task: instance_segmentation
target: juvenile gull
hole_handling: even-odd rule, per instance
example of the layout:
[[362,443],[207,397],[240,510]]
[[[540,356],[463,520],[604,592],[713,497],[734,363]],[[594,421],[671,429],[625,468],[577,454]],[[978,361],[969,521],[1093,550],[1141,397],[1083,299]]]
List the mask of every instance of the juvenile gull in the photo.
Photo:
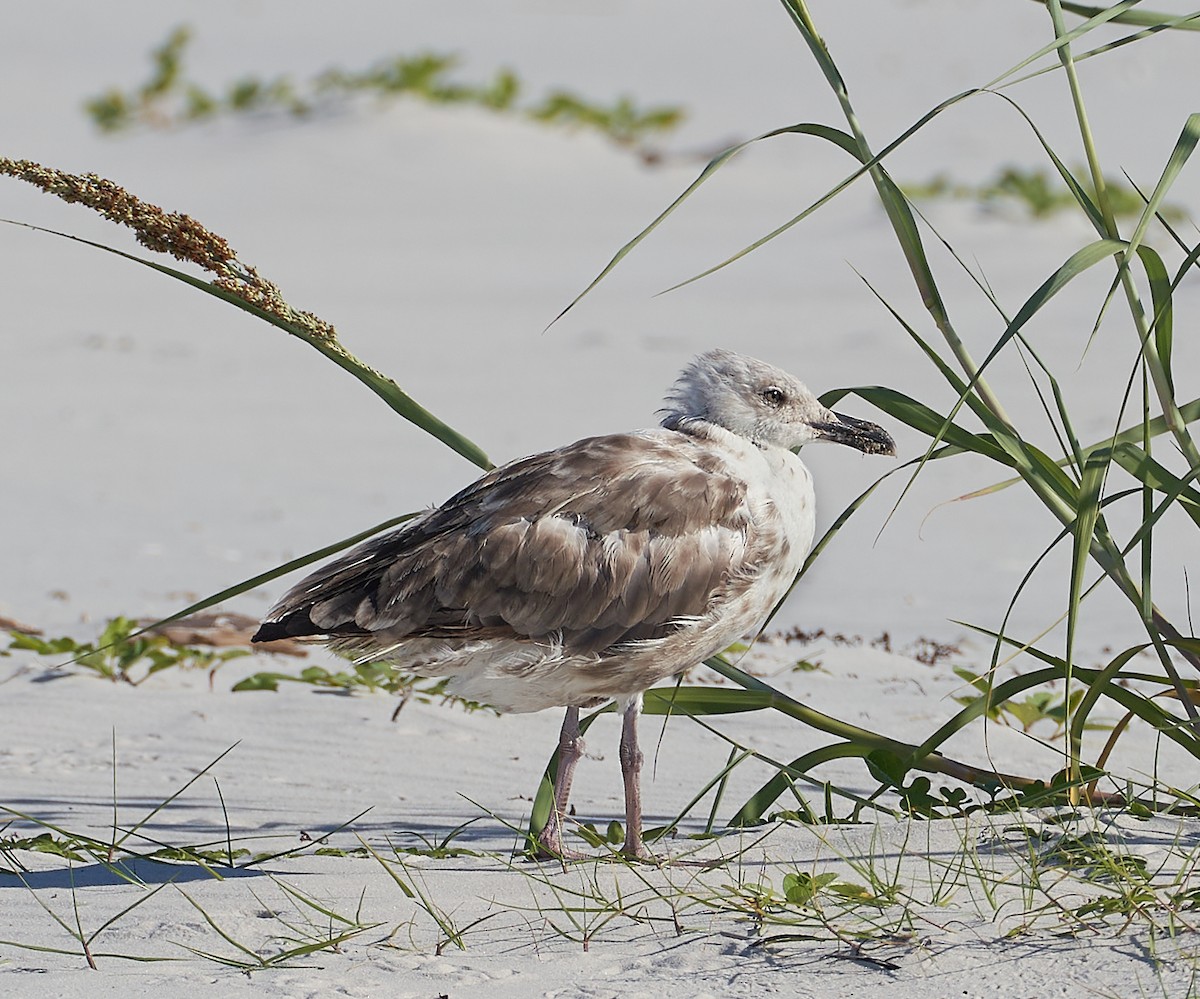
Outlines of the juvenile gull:
[[795,377],[758,360],[720,349],[699,356],[683,371],[667,398],[661,428],[590,438],[496,468],[440,506],[390,533],[368,541],[299,582],[269,613],[253,641],[320,635],[337,648],[424,676],[449,678],[449,691],[506,712],[527,712],[565,705],[552,814],[539,839],[542,853],[564,857],[562,826],[575,767],[583,751],[578,711],[615,699],[624,717],[619,749],[626,800],[625,855],[648,858],[642,839],[637,721],[645,689],[708,658],[759,625],[794,580],[811,546],[815,523],[812,478],[794,450],[813,440],[830,440],[869,453],[895,454],[892,438],[877,425],[827,410]]

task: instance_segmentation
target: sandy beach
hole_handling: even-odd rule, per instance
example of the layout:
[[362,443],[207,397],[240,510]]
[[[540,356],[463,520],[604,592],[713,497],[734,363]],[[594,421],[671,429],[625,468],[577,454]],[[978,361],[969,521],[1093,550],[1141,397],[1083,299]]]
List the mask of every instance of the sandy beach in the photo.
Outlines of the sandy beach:
[[[1049,995],[1068,985],[1100,995],[1189,995],[1195,958],[1190,935],[1168,940],[1097,918],[1067,934],[1050,897],[1072,906],[1097,895],[1053,850],[1060,839],[1094,837],[1187,888],[1196,847],[1196,825],[1169,818],[1139,821],[1117,812],[986,814],[930,822],[867,811],[859,825],[777,823],[705,839],[711,795],[654,848],[677,862],[657,870],[599,859],[567,866],[532,863],[513,854],[559,722],[551,713],[505,717],[413,701],[391,722],[392,700],[286,688],[277,694],[228,693],[242,660],[222,669],[211,689],[204,673],[172,671],[136,689],[83,677],[17,677],[6,684],[5,805],[43,823],[13,822],[6,835],[65,829],[111,843],[114,818],[125,849],[146,855],[164,844],[212,851],[244,850],[234,865],[127,860],[120,865],[23,851],[13,854],[27,869],[2,881],[4,975],[24,995],[188,995],[204,989],[271,996],[588,995]],[[904,739],[925,733],[961,685],[946,668],[868,649],[806,648],[821,670],[792,672],[795,645],[766,643],[757,661],[781,688],[830,711],[859,702],[858,720]],[[728,759],[728,743],[685,718],[647,718],[647,826],[668,824]],[[594,726],[576,790],[577,821],[602,828],[622,811],[615,717]],[[773,891],[778,919],[786,877],[827,875],[875,903],[825,902],[826,925],[811,917],[794,926],[754,919]],[[769,756],[790,758],[822,742],[769,713],[711,720],[724,735]],[[1008,727],[990,726],[986,740],[957,739],[949,751],[983,765],[989,758],[1024,772],[1052,768],[1053,751]],[[346,932],[342,945],[245,975],[237,967]],[[722,811],[743,800],[769,772],[754,763],[734,772]],[[832,765],[820,773],[843,788],[869,790],[862,766]],[[97,964],[91,972],[73,937],[75,906]],[[298,853],[240,868],[255,854]],[[154,811],[202,771],[186,792]],[[839,816],[852,807],[836,797]]]

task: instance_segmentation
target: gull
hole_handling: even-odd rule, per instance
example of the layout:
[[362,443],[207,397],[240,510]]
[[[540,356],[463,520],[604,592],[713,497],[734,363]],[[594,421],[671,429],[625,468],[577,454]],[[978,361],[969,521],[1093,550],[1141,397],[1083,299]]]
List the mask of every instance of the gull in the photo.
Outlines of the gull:
[[795,451],[814,440],[841,443],[865,453],[895,454],[893,439],[880,426],[828,410],[797,378],[762,361],[723,349],[699,355],[685,368],[667,397],[660,427],[586,439],[495,468],[445,502],[394,531],[369,540],[300,581],[270,610],[254,642],[319,635],[341,652],[424,676],[448,678],[448,691],[510,713],[565,707],[551,814],[537,841],[537,854],[568,860],[579,856],[563,847],[563,827],[575,768],[584,751],[578,712],[614,700],[623,718],[619,753],[624,783],[626,822],[623,855],[650,861],[643,837],[637,724],[644,690],[715,655],[762,624],[796,579],[814,538],[815,502],[812,476]]

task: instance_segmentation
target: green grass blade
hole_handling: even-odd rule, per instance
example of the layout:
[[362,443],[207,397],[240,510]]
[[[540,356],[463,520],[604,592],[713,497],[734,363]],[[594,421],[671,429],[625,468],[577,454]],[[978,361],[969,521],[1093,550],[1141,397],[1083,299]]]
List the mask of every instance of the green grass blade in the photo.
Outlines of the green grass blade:
[[[939,456],[948,456],[947,452],[939,451],[943,433],[949,432],[958,409],[965,403],[991,432],[990,437],[977,437],[977,443],[994,443],[998,450],[989,455],[1004,464],[1022,469],[1024,478],[1028,476],[1032,463],[1026,454],[1025,444],[1013,431],[1003,413],[997,410],[974,389],[976,382],[968,384],[953,370],[904,318],[868,281],[867,286],[936,367],[943,377],[959,396],[959,402],[947,417],[939,417],[942,423],[905,487],[893,505],[893,512],[899,507],[929,460]],[[993,296],[976,280],[977,284],[997,307]],[[962,265],[961,258],[948,247]],[[1019,342],[1024,342],[1022,335],[1017,333]],[[960,355],[960,360],[967,360],[965,353]],[[1009,320],[1000,309],[1007,325]],[[963,364],[969,371],[972,365]]]
[[934,460],[963,452],[950,445],[946,445],[929,454],[905,463],[883,474],[856,498],[845,507],[815,545],[810,550],[800,571],[787,590],[779,600],[759,630],[759,635],[766,629],[788,599],[792,591],[852,516],[860,509],[879,486],[892,475],[918,465],[927,460]]
[[842,742],[815,750],[793,760],[783,768],[778,769],[776,773],[750,796],[736,811],[727,824],[731,827],[737,827],[757,825],[765,821],[767,810],[784,794],[792,788],[795,777],[807,775],[810,770],[823,763],[837,759],[864,758],[871,751],[854,742]]
[[[1107,682],[1102,693],[1143,720],[1163,736],[1175,742],[1200,761],[1200,740],[1182,719],[1162,710],[1148,698],[1117,683]],[[1044,682],[1062,678],[1066,672],[1066,662],[1061,658],[986,628],[965,622],[955,622],[1008,645],[1013,646],[1041,661],[1051,665],[1052,670],[1044,675]],[[1102,671],[1076,665],[1073,670],[1075,677],[1087,683],[1100,683]],[[1200,650],[1200,641],[1166,641],[1168,646],[1195,653]],[[1162,677],[1144,677],[1158,683],[1175,685],[1175,680]],[[1133,648],[1132,653],[1136,654],[1153,647],[1151,642]],[[1196,684],[1180,684],[1181,690],[1195,689]],[[954,729],[942,737],[943,730],[939,730],[940,742],[958,729]],[[1018,680],[1041,673],[1035,671],[1013,679]],[[943,729],[948,729],[959,721],[957,717]],[[1126,650],[1119,655],[1124,656],[1131,650]],[[996,687],[998,695],[1003,685]]]
[[[1166,422],[1186,456],[1191,460],[1200,459],[1174,398],[1174,389],[1171,361],[1173,341],[1173,286],[1161,257],[1153,248],[1140,244],[1136,248],[1138,259],[1142,264],[1150,284],[1154,314],[1142,343],[1142,353]],[[1127,266],[1128,256],[1123,259],[1123,266]]]
[[[913,466],[922,459],[914,459],[883,474],[857,497],[844,508],[820,539],[810,550],[801,569],[796,578],[778,602],[760,629],[760,633],[765,630],[787,600],[793,589],[849,520],[866,502],[878,487],[890,476]],[[933,459],[944,456],[957,449],[947,446],[939,452],[934,454]]]
[[[1200,30],[1200,24],[1194,20],[1200,18],[1200,14],[1187,15],[1191,23],[1179,24],[1179,16],[1153,11],[1129,11],[1123,9],[1114,16],[1106,19],[1121,23],[1151,27],[1178,28],[1191,31]],[[1103,16],[1114,8],[1105,8],[1070,2],[1065,2],[1060,4],[1064,11],[1081,16],[1094,19]],[[1046,0],[1032,0],[1040,6],[1047,6]],[[1129,3],[1116,6],[1123,8],[1128,7]]]
[[1171,362],[1173,326],[1172,319],[1172,295],[1175,285],[1168,277],[1165,265],[1157,253],[1142,243],[1146,229],[1157,214],[1166,195],[1194,151],[1200,136],[1200,114],[1192,114],[1187,120],[1156,186],[1149,198],[1130,240],[1130,247],[1137,250],[1150,284],[1154,308],[1153,333],[1153,350],[1148,342],[1143,348],[1159,391],[1160,401],[1164,396],[1173,400],[1174,388]]
[[[966,400],[969,390],[979,383],[984,371],[1000,352],[1021,330],[1028,321],[1072,280],[1102,260],[1124,251],[1127,245],[1122,239],[1099,239],[1073,253],[1025,302],[989,352],[946,419],[952,420]],[[1024,442],[1014,434],[1004,432],[1006,426],[998,420],[992,428],[998,441],[1012,457],[1023,478],[1035,488],[1045,503],[1050,497],[1042,491],[1047,484],[1052,485],[1059,499],[1067,505],[1054,508],[1060,516],[1073,517],[1074,484],[1063,473],[1055,462],[1039,450]]]
[[128,838],[136,833],[157,814],[167,807],[210,771],[238,746],[240,742],[235,742],[225,749],[200,770],[168,796],[151,809],[116,841],[112,846],[120,847]]
[[1037,60],[1047,55],[1058,51],[1065,45],[1107,22],[1118,19],[1142,0],[1122,0],[1108,8],[1097,9],[1088,20],[1051,42],[1044,45],[986,84],[984,89],[992,89]]
[[1128,245],[1124,240],[1104,238],[1094,241],[1073,254],[1025,301],[985,360],[985,366],[1029,320],[1068,284],[1082,273],[1101,261],[1127,250]]
[[[873,750],[883,750],[913,760],[912,767],[959,777],[970,781],[976,777],[990,772],[971,767],[941,755],[916,757],[917,747],[858,727],[826,715],[792,698],[761,680],[731,665],[718,655],[705,661],[705,665],[735,683],[749,690],[770,692],[774,698],[771,707],[816,729]],[[993,774],[1020,785],[1026,779]]]
[[[200,915],[213,931],[230,945],[246,956],[244,967],[265,967],[269,966],[267,961],[260,955],[234,938],[231,934],[223,929],[208,912],[179,886],[175,885],[177,891]],[[223,959],[223,963],[234,963],[234,959]],[[242,966],[242,959],[237,959],[237,966]]]
[[[347,538],[318,549],[203,598],[168,616],[153,622],[127,635],[122,641],[129,642],[153,630],[209,608],[256,588],[275,579],[337,553],[359,542],[416,517],[420,513],[409,513],[390,519]],[[118,642],[102,645],[92,650],[91,654],[112,648]],[[70,660],[61,664],[59,668],[69,665],[77,660]]]
[[850,388],[841,388],[824,393],[820,398],[823,405],[832,406],[849,394],[857,395],[894,419],[933,438],[954,446],[962,451],[976,453],[1011,467],[1014,463],[1010,456],[990,438],[975,434],[950,421],[931,408],[896,390],[880,386],[862,386]]
[[[0,945],[39,953],[43,953],[74,957],[85,957],[83,950],[70,950],[51,946],[30,944],[12,940],[0,940]],[[115,952],[92,952],[92,957],[97,958],[126,960],[138,963],[149,963],[176,962],[184,959],[179,957],[138,955]]]
[[320,339],[299,325],[287,322],[225,289],[172,267],[89,240],[53,230],[5,219],[0,221],[70,240],[113,254],[173,278],[240,309],[306,342],[368,387],[396,413],[442,442],[473,463],[487,471],[493,466],[482,449],[420,405],[389,378],[359,360],[338,342]]
[[[1058,155],[1035,122],[1020,104],[1007,95],[996,94],[1014,109],[1031,130],[1060,177],[1091,222],[1097,232],[1103,239],[1106,235],[1102,213],[1090,195],[1082,186],[1079,181]],[[1056,65],[1055,69],[1061,68]]]
[[[920,349],[958,395],[965,399],[967,405],[986,426],[993,427],[1002,426],[1002,421],[998,421],[993,413],[979,395],[969,389],[967,384],[957,373],[898,311],[875,287],[872,283],[860,274],[860,278],[880,303],[886,309]],[[1004,316],[1004,321],[1008,323],[1008,318]]]
[[774,129],[726,149],[709,161],[695,180],[647,226],[621,247],[590,283],[551,321],[550,326],[554,325],[583,299],[639,244],[657,228],[723,165],[750,146],[777,136],[789,134],[809,134],[822,136],[836,142],[837,131],[827,126],[815,123],[802,123]]
[[[1089,59],[1095,58],[1137,42],[1142,41],[1164,30],[1179,28],[1186,30],[1200,30],[1200,11],[1168,18],[1159,23],[1147,27],[1118,39],[1095,47],[1073,56],[1073,63],[1078,64]],[[1003,86],[1008,88],[1049,73],[1061,71],[1061,64],[1054,64],[1015,78],[1006,80]]]
[[863,152],[854,138],[846,133],[828,128],[820,135],[858,160],[862,165],[800,213],[738,251],[706,269],[665,289],[664,293],[677,290],[721,270],[773,240],[804,220],[864,174],[870,174],[875,181],[881,201],[897,234],[902,250],[921,292],[923,301],[941,327],[947,322],[944,305],[932,274],[914,219],[903,194],[882,168],[882,160],[916,132],[943,111],[976,92],[972,90],[963,92],[938,105],[876,155]]
[[393,527],[400,525],[420,515],[418,511],[391,518],[349,537],[322,547],[220,591],[134,633],[131,638],[144,632],[209,608],[228,599],[242,594],[280,577],[326,558]]
[[647,690],[643,696],[643,713],[650,715],[683,714],[689,716],[720,715],[762,710],[772,705],[773,697],[769,692],[696,686],[680,685]]
[[[1122,444],[1136,444],[1142,441],[1144,432],[1151,438],[1160,436],[1169,430],[1164,417],[1157,417],[1146,424],[1140,423],[1121,431],[1113,437],[1089,445],[1080,449],[1080,465],[1093,453],[1101,449],[1115,449]],[[1200,399],[1195,399],[1178,408],[1184,423],[1193,423],[1200,418]],[[1019,477],[1000,481],[972,492],[971,496],[994,493],[1024,481]],[[1055,463],[1061,467],[1067,465],[1071,458],[1062,458]]]
[[1178,503],[1180,509],[1184,512],[1200,527],[1200,491],[1187,483],[1200,475],[1200,468],[1193,469],[1185,480],[1178,477],[1152,458],[1143,449],[1126,442],[1112,451],[1113,460],[1145,486],[1165,494],[1172,503]]
[[[859,159],[857,146],[847,133],[819,123],[802,123],[770,131],[724,151],[708,164],[695,181],[645,228],[622,247],[596,277],[559,314],[554,321],[560,318],[590,292],[646,237],[683,203],[697,188],[734,155],[753,143],[788,134],[810,135],[830,142]],[[719,270],[786,231],[805,219],[879,164],[882,159],[945,110],[979,91],[972,90],[962,92],[936,106],[885,148],[879,155],[870,159],[842,180],[798,215],[733,256],[709,269],[665,290],[674,290]]]
[[[235,865],[238,870],[248,870],[271,862],[280,859],[303,853],[308,847],[306,843],[301,844],[263,856],[256,856],[242,863]],[[373,806],[369,806],[360,812],[320,835],[318,842],[326,841],[352,825],[371,811]]]
[[1137,247],[1142,241],[1146,229],[1160,209],[1167,193],[1194,151],[1200,136],[1200,113],[1193,113],[1186,121],[1160,178],[1146,205],[1129,241],[1132,247]]
[[[1091,455],[1084,465],[1079,487],[1076,515],[1072,527],[1072,553],[1067,612],[1066,657],[1066,672],[1067,702],[1069,706],[1074,663],[1074,652],[1078,629],[1078,620],[1086,569],[1090,561],[1093,539],[1100,514],[1102,492],[1110,464],[1110,454],[1102,451]],[[1070,750],[1071,780],[1078,780],[1081,746],[1075,735],[1082,737],[1082,727],[1071,726]]]
[[171,884],[171,881],[166,881],[137,898],[131,903],[106,920],[86,937],[86,943],[89,949],[91,945],[100,935],[105,930],[119,921],[130,912],[152,898]]

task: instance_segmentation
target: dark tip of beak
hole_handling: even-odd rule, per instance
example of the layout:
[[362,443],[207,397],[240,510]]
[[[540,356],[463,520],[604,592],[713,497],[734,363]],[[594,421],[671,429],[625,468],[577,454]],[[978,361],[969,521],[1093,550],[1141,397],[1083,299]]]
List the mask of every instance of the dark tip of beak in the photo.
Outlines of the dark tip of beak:
[[866,454],[881,454],[895,456],[895,443],[892,437],[881,427],[876,424],[834,412],[837,422],[831,423],[821,423],[813,425],[820,438],[852,447]]

